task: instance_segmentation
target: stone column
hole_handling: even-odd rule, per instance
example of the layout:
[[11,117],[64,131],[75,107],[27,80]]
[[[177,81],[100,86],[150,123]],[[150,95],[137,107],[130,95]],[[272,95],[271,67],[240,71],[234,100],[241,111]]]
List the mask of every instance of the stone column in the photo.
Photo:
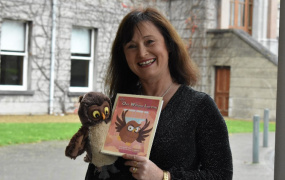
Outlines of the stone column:
[[[277,95],[277,103],[276,124],[276,128],[275,155],[275,159],[274,176],[274,180],[283,180],[285,176],[285,170],[284,172],[285,166],[285,140],[284,142],[285,136],[285,110],[284,112],[285,106],[285,60],[284,62],[285,54],[285,32],[284,34],[285,29],[285,25],[284,23],[280,23],[279,54],[278,68]],[[282,1],[280,7],[281,5],[280,16],[280,22],[285,21],[285,1]]]

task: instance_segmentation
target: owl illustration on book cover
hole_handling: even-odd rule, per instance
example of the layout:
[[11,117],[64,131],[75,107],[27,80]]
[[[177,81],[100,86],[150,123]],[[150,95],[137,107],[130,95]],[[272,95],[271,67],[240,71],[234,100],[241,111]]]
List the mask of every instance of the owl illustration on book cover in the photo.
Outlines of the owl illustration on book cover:
[[148,157],[156,128],[157,121],[159,116],[159,112],[160,100],[154,99],[140,99],[132,97],[119,97],[112,117],[112,121],[110,127],[102,152],[105,153],[110,153],[115,155],[132,154]]
[[[148,114],[148,112],[132,110],[123,110],[122,113],[121,118],[117,115],[116,129],[119,134],[118,139],[129,145],[135,141],[142,143],[149,135],[148,133],[153,129],[151,128],[147,129],[149,126],[150,122],[145,118],[144,117],[145,114]],[[141,126],[142,122],[144,122],[144,126]],[[127,115],[128,111],[130,111],[129,114],[128,113]]]

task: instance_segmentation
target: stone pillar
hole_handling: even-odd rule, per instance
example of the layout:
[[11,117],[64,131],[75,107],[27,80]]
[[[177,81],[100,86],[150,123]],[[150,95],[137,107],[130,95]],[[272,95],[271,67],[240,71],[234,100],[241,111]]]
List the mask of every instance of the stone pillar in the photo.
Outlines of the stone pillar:
[[266,47],[273,53],[277,55],[278,53],[278,42],[276,38],[276,31],[277,25],[276,27],[277,19],[277,13],[278,9],[277,4],[277,0],[255,0],[253,6],[253,18],[252,33],[252,37],[262,44],[262,45]]
[[267,33],[267,19],[268,11],[267,13],[268,0],[255,0],[253,6],[253,18],[252,33],[252,37],[263,44],[262,41],[264,41],[266,39]]
[[[276,124],[276,128],[275,155],[274,177],[274,180],[283,180],[285,176],[285,170],[284,172],[285,166],[285,141],[284,143],[285,135],[285,130],[284,132],[285,126],[285,93],[284,95],[285,89],[285,60],[284,62],[285,53],[284,48],[285,50],[285,25],[284,23],[280,23],[280,27],[279,50],[278,72],[277,96],[277,103]],[[280,7],[281,5],[280,18],[280,22],[284,22],[285,18],[285,1],[282,1]]]
[[228,29],[229,27],[230,10],[230,0],[221,0],[221,6],[220,10],[221,10],[220,20],[221,18],[220,23],[220,27],[218,28],[223,29]]

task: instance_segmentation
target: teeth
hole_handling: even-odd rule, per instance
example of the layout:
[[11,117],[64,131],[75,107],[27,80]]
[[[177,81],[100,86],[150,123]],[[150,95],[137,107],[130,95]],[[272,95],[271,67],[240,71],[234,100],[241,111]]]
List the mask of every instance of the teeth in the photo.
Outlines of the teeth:
[[154,59],[146,61],[138,64],[141,66],[146,66],[154,62],[156,60]]

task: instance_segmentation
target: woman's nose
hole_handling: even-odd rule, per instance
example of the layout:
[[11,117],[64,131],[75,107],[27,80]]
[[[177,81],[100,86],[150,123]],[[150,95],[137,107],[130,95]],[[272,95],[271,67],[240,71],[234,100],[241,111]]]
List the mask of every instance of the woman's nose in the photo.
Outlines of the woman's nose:
[[140,57],[144,57],[148,54],[147,49],[145,46],[140,46],[139,48],[139,52],[138,52]]

